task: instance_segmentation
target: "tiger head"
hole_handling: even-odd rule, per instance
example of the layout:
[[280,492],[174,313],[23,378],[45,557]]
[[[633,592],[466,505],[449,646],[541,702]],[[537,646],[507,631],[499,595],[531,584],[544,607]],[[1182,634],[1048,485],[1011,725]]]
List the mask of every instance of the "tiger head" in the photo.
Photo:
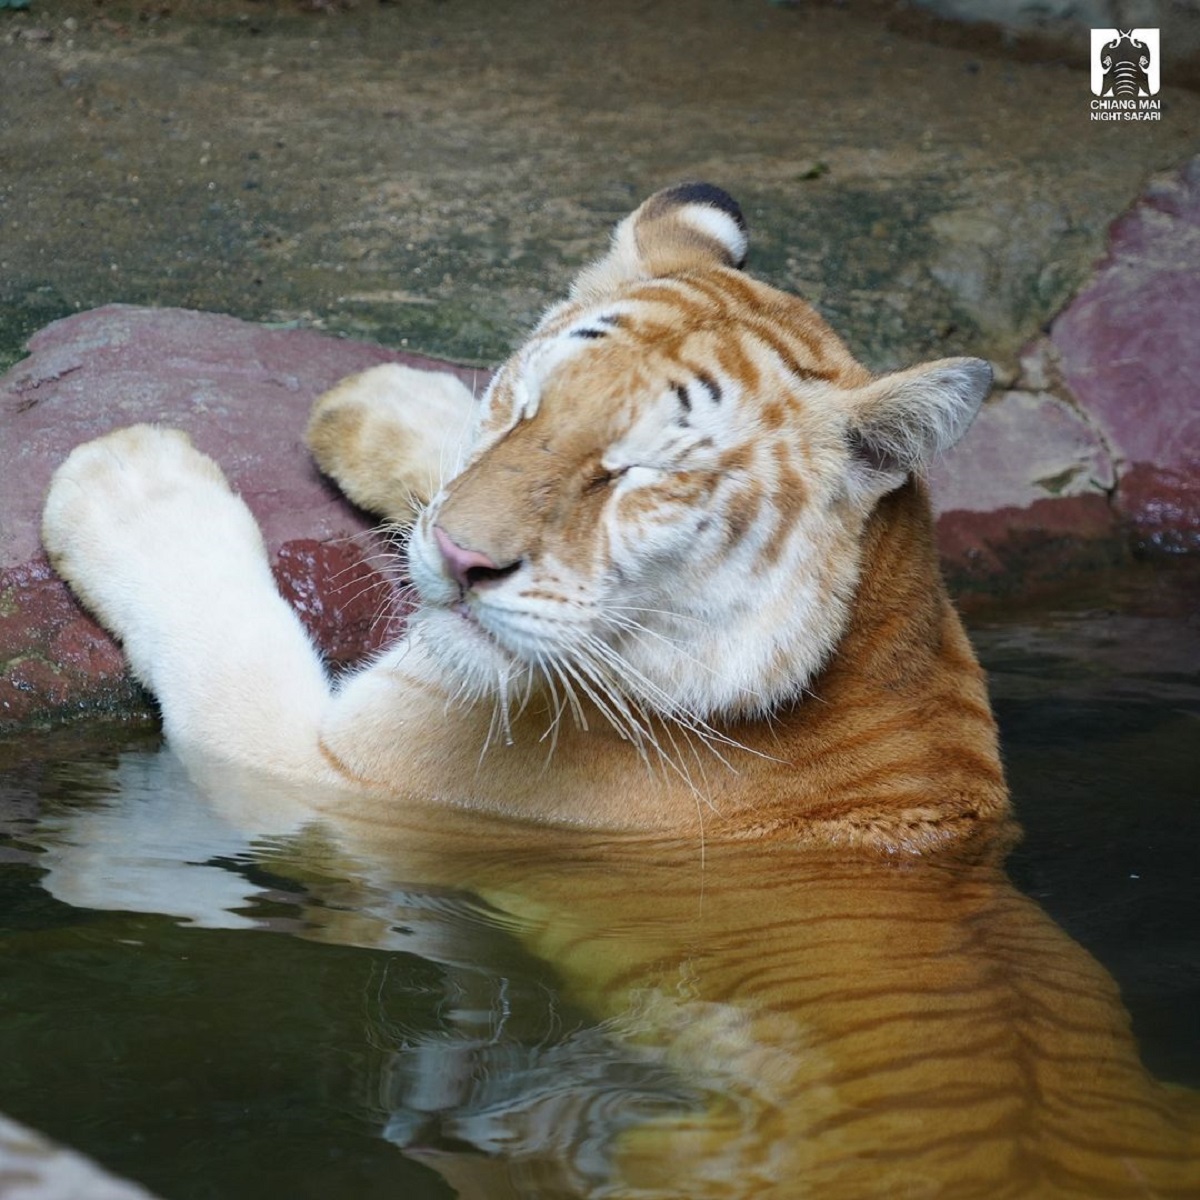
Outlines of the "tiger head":
[[877,503],[961,437],[990,388],[991,368],[978,358],[951,358],[876,378],[865,369],[808,303],[744,275],[745,227],[738,205],[715,187],[692,183],[655,194],[616,228],[608,255],[581,272],[566,301],[549,309],[527,343],[499,370],[484,398],[463,467],[437,493],[414,525],[409,550],[411,576],[422,602],[413,624],[467,697],[512,696],[534,687],[585,697],[616,722],[631,709],[706,722],[764,714],[802,693],[836,648],[848,622],[859,576],[864,527]]

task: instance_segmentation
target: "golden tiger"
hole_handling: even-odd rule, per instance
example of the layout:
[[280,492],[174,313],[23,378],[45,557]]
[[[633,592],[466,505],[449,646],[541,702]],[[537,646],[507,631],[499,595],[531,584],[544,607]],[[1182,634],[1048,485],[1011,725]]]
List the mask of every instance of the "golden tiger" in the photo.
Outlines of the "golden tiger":
[[873,377],[808,305],[744,274],[745,221],[725,192],[697,183],[660,191],[618,226],[607,254],[583,272],[476,402],[454,378],[386,365],[346,382],[317,402],[307,436],[318,463],[359,503],[405,525],[416,609],[402,643],[336,686],[274,585],[258,528],[215,465],[175,432],[136,426],[78,448],[54,476],[42,533],[53,562],[88,607],[123,643],[132,669],[159,699],[168,740],[217,805],[257,832],[321,825],[337,839],[345,875],[369,881],[370,904],[313,917],[331,938],[387,944],[396,914],[377,898],[398,884],[470,889],[502,914],[632,1059],[668,1073],[675,1091],[621,1111],[620,1091],[584,1083],[592,1050],[569,1038],[549,1072],[577,1089],[542,1084],[491,1108],[462,1091],[423,1111],[424,1131],[399,1140],[420,1157],[432,1122],[443,1143],[429,1158],[462,1195],[638,1197],[1012,1197],[1191,1196],[1200,1193],[1200,1116],[1193,1098],[1145,1074],[1111,979],[1003,878],[1012,824],[984,678],[939,576],[922,471],[964,433],[991,386],[986,363],[960,357]]

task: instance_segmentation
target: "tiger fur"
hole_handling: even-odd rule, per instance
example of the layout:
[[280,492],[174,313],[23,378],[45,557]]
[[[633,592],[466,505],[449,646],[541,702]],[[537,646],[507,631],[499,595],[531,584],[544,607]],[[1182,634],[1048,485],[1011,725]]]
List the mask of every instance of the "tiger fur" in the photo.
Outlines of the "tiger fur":
[[[618,227],[610,248],[499,371],[480,403],[452,378],[387,365],[345,382],[317,402],[307,436],[317,461],[355,500],[410,528],[407,559],[418,603],[404,642],[335,688],[274,584],[255,523],[214,465],[173,432],[135,426],[77,449],[58,472],[47,500],[42,536],[54,563],[85,604],[122,640],[133,671],[159,697],[168,741],[247,828],[322,821],[377,874],[469,887],[521,921],[529,945],[557,967],[575,996],[625,1039],[661,1046],[682,1078],[723,1080],[721,1096],[687,1116],[648,1118],[613,1141],[604,1184],[571,1184],[566,1194],[649,1196],[1184,1196],[1197,1192],[1195,1106],[1144,1074],[1111,980],[1004,881],[1000,863],[1012,826],[985,681],[939,576],[923,470],[965,431],[991,385],[986,363],[960,357],[873,377],[806,303],[744,275],[745,223],[729,196],[705,184],[661,191]],[[669,932],[596,940],[587,931],[635,920],[641,904],[666,914]],[[498,1195],[473,1159],[444,1164],[466,1193]],[[702,921],[680,848],[703,862]]]

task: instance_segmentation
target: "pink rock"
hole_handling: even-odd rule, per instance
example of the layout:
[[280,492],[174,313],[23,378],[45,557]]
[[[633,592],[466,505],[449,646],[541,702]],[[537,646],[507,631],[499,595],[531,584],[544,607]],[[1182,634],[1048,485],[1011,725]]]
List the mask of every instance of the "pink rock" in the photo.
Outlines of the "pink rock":
[[1039,501],[1078,495],[1104,495],[1112,488],[1115,476],[1111,458],[1102,438],[1078,410],[1047,392],[1004,391],[986,402],[964,439],[933,468],[930,479],[936,512],[989,512],[1011,508],[1025,508]]
[[1135,206],[1111,228],[1109,254],[1091,281],[1052,325],[1050,339],[1057,352],[1062,380],[1102,433],[1113,454],[1118,477],[1116,502],[1145,545],[1168,550],[1200,549],[1200,156],[1173,177],[1155,181]]
[[30,340],[30,355],[0,381],[0,732],[38,719],[137,703],[139,693],[126,676],[120,650],[77,604],[43,557],[38,535],[42,502],[51,473],[75,445],[123,425],[148,420],[183,429],[223,467],[262,525],[280,585],[335,666],[352,661],[390,637],[401,614],[392,610],[387,582],[375,565],[382,546],[370,532],[371,523],[317,473],[301,440],[309,408],[317,395],[345,376],[388,360],[458,373],[471,386],[480,372],[306,331],[269,329],[216,314],[110,306],[54,323]]
[[1058,588],[1071,573],[1111,561],[1122,552],[1123,536],[1107,494],[1116,480],[1111,455],[1097,431],[1078,409],[1048,392],[1012,390],[991,398],[984,406],[965,438],[934,467],[930,480],[943,570],[960,603],[1003,595],[1029,597]]

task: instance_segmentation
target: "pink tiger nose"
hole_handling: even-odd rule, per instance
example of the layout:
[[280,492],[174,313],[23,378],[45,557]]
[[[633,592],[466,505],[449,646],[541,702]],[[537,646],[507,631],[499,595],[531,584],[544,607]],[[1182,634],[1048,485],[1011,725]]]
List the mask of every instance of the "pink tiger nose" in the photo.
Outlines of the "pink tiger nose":
[[444,568],[464,591],[498,581],[513,573],[521,564],[521,559],[505,564],[498,564],[486,554],[459,546],[440,526],[434,526],[434,537],[443,561]]

